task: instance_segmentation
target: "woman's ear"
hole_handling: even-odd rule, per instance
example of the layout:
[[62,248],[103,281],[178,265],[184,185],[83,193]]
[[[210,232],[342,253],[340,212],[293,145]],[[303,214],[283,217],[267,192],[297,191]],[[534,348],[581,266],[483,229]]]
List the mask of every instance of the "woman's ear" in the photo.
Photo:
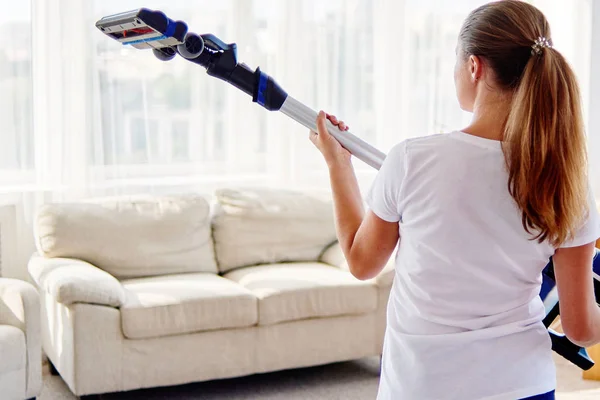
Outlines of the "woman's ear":
[[471,81],[474,83],[478,81],[481,77],[483,72],[483,64],[481,61],[480,57],[473,55],[472,54],[469,58],[469,70],[471,78]]

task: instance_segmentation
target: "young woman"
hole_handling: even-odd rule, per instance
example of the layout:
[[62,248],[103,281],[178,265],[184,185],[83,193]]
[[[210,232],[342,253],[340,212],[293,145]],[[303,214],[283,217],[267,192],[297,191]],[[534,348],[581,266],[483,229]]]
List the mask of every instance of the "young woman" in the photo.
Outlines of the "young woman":
[[461,108],[473,113],[472,123],[460,131],[408,140],[396,145],[388,155],[367,197],[369,212],[363,212],[362,199],[348,154],[325,129],[326,118],[345,131],[346,124],[321,112],[318,118],[318,135],[311,131],[311,139],[323,154],[328,165],[335,204],[337,234],[352,273],[361,280],[377,276],[398,244],[394,284],[390,294],[378,400],[554,399],[555,373],[548,333],[542,323],[545,312],[539,296],[542,269],[553,256],[561,307],[562,325],[569,339],[585,347],[600,341],[600,311],[594,300],[591,268],[595,241],[600,235],[600,221],[588,183],[585,138],[578,86],[573,72],[561,54],[551,46],[550,27],[541,11],[521,1],[508,0],[490,3],[471,12],[460,32],[456,53],[455,84]]

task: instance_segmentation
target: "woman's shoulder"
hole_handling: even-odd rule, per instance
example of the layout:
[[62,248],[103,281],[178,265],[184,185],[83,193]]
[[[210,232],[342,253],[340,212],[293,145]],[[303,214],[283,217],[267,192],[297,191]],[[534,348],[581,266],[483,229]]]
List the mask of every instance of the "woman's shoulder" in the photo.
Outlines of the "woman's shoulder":
[[419,154],[423,154],[430,157],[436,153],[434,149],[443,149],[447,134],[434,134],[432,135],[422,136],[406,139],[398,143],[391,148],[386,157],[389,163],[407,163],[409,158],[411,159],[416,158],[420,159]]
[[408,153],[406,152],[422,149],[430,149],[445,143],[450,134],[442,133],[428,135],[415,137],[403,140],[394,146],[390,152],[399,152]]

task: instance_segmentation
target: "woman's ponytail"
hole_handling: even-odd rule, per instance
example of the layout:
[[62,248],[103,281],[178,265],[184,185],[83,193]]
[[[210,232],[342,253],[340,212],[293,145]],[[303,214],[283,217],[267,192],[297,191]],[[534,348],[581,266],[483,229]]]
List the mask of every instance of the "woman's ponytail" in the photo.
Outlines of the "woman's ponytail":
[[522,223],[527,232],[533,233],[540,242],[547,239],[556,247],[573,236],[576,230],[583,221],[587,207],[586,146],[579,91],[575,75],[563,56],[552,48],[542,48],[537,55],[535,51],[529,58],[513,98],[511,110],[504,129],[504,152],[509,173],[508,185],[510,193],[522,211]]

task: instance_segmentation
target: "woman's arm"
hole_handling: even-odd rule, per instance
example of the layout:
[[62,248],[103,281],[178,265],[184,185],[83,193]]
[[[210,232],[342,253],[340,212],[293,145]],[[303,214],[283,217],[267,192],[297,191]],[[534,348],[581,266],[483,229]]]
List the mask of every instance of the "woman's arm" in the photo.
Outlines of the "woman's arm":
[[582,347],[589,347],[600,342],[600,309],[595,300],[593,283],[592,262],[595,249],[594,242],[582,246],[557,249],[553,257],[554,267],[558,292],[562,328],[569,339]]
[[357,278],[362,280],[374,277],[383,269],[396,246],[399,238],[399,228],[397,222],[392,223],[383,220],[370,211],[365,216],[362,198],[350,158],[350,153],[346,150],[328,133],[325,122],[327,117],[343,131],[348,129],[344,123],[333,116],[327,116],[322,110],[317,118],[318,135],[312,131],[309,138],[323,154],[328,165],[334,204],[335,219],[337,236],[349,266],[350,272]]

